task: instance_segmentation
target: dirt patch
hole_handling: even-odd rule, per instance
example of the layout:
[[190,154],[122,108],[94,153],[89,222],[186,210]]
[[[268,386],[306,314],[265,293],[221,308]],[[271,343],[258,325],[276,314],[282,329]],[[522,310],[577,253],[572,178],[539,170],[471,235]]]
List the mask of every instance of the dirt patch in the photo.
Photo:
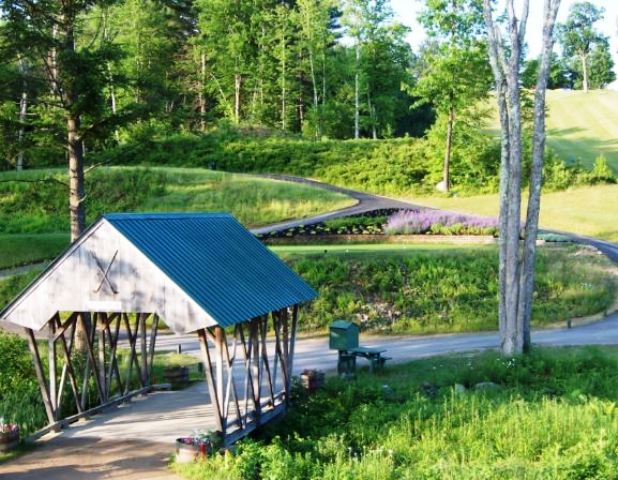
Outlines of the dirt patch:
[[64,438],[60,436],[48,441],[39,442],[39,447],[0,466],[0,478],[10,478],[14,480],[38,480],[42,479],[67,480],[97,479],[150,480],[177,479],[181,478],[168,471],[167,465],[171,451],[170,445],[138,440],[114,440],[95,438]]

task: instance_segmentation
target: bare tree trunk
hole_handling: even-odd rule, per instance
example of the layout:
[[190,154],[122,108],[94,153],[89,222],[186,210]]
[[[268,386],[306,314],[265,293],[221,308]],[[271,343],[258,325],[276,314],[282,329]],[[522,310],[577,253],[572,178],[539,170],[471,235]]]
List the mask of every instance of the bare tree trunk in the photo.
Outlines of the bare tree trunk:
[[545,10],[543,30],[543,48],[541,56],[539,73],[535,93],[534,120],[532,163],[525,231],[523,258],[523,267],[520,290],[520,304],[518,311],[520,322],[523,326],[523,351],[528,351],[531,344],[531,334],[530,327],[532,316],[532,302],[534,287],[534,273],[536,253],[536,242],[540,210],[543,168],[545,148],[545,115],[546,93],[551,63],[551,58],[554,42],[553,31],[560,1],[545,0]]
[[355,67],[355,105],[354,128],[354,138],[359,140],[360,134],[360,114],[359,110],[360,106],[359,92],[360,88],[359,82],[360,54],[360,46],[358,42],[355,51],[356,58]]
[[588,70],[587,59],[587,55],[583,54],[581,57],[583,73],[583,89],[585,93],[588,93],[589,89],[589,79]]
[[234,116],[234,120],[236,124],[240,124],[240,108],[241,94],[242,78],[240,74],[235,74],[235,93]]
[[443,167],[443,177],[444,191],[447,192],[450,190],[450,162],[452,154],[453,132],[455,113],[454,107],[450,106],[448,114],[447,127],[446,144],[444,160]]
[[286,41],[285,32],[282,35],[282,41],[281,72],[281,116],[282,130],[285,131],[287,130],[286,102],[287,86],[286,80],[287,70]]
[[204,93],[206,81],[206,56],[203,52],[200,55],[200,73],[198,87],[198,100],[200,116],[200,130],[204,133],[206,130],[206,112],[207,112],[205,95]]
[[316,118],[315,135],[316,140],[320,138],[320,120],[318,100],[318,91],[315,72],[315,68],[313,54],[313,48],[308,48],[309,54],[310,72],[312,81],[313,97],[313,104]]
[[501,142],[500,199],[500,305],[499,314],[502,354],[510,356],[528,350],[530,343],[530,318],[534,280],[534,265],[540,196],[545,133],[544,115],[545,111],[545,97],[551,54],[553,47],[553,29],[560,0],[545,0],[542,64],[538,81],[535,102],[535,128],[533,158],[533,168],[531,173],[529,206],[525,234],[524,251],[520,252],[520,228],[522,161],[520,84],[521,50],[524,41],[529,2],[525,0],[521,21],[516,18],[514,0],[507,0],[508,21],[507,28],[509,40],[506,46],[498,27],[494,24],[490,0],[484,0],[483,5],[489,41],[490,60],[495,79],[502,132]]
[[20,124],[18,134],[18,140],[19,150],[16,163],[16,170],[20,171],[23,170],[24,162],[24,149],[25,125],[27,120],[28,100],[28,93],[27,89],[28,87],[26,78],[27,70],[25,60],[20,57],[19,60],[19,70],[22,77],[22,91],[20,99],[20,105],[19,122]]

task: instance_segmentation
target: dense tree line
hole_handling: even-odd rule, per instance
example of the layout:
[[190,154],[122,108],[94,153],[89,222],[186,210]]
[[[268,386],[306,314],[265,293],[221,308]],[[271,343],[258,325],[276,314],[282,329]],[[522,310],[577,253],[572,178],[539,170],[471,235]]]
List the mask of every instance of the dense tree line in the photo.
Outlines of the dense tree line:
[[397,22],[386,0],[233,0],[70,0],[65,2],[9,0],[3,2],[0,47],[3,61],[0,67],[0,118],[3,138],[1,156],[14,166],[24,165],[24,150],[35,163],[38,156],[62,157],[68,118],[87,152],[141,131],[205,131],[214,122],[226,121],[238,125],[256,125],[315,138],[387,137],[423,133],[426,121],[419,127],[414,115],[427,118],[428,108],[410,110],[411,98],[400,86],[408,80],[414,55],[405,39],[408,29]]

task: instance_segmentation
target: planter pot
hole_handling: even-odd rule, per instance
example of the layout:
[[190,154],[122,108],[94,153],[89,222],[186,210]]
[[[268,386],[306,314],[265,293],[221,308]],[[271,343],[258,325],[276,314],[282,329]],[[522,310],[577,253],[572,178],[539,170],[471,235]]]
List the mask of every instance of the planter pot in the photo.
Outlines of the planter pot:
[[210,443],[202,442],[196,442],[192,437],[185,437],[176,439],[176,463],[190,463],[199,460],[205,459],[208,455],[212,453],[212,446]]
[[325,379],[325,373],[315,370],[311,371],[303,372],[300,377],[302,385],[308,390],[312,392],[323,387]]
[[188,367],[182,367],[178,366],[176,367],[170,367],[165,369],[164,375],[166,382],[171,384],[173,388],[181,388],[187,386],[189,383],[189,371]]
[[20,439],[19,429],[14,431],[8,432],[0,434],[0,452],[8,451],[13,449],[18,446]]

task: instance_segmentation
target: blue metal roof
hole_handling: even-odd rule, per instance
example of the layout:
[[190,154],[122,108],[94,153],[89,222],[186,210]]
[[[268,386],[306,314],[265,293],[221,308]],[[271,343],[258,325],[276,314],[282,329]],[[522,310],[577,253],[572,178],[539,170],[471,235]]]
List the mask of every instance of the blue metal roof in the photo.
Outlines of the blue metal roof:
[[289,306],[309,301],[316,297],[317,293],[281,260],[258,240],[231,215],[223,213],[127,213],[123,214],[108,214],[103,217],[128,239],[223,327],[240,323],[254,317]]

